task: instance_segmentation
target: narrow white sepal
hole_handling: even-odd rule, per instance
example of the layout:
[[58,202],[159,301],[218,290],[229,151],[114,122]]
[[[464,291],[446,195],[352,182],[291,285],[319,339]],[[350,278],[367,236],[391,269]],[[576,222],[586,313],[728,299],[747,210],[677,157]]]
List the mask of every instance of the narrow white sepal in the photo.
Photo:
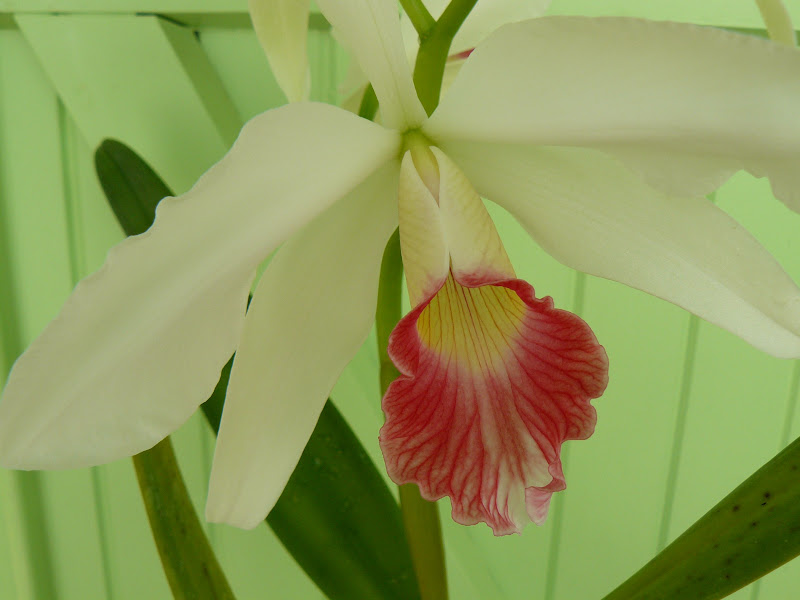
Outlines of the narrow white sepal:
[[782,0],[756,0],[758,6],[770,37],[774,41],[790,46],[796,46],[796,35],[789,12]]
[[310,0],[248,0],[249,11],[256,35],[266,55],[275,78],[290,103],[308,100],[310,91],[310,76],[307,53],[307,37]]
[[250,529],[263,520],[274,505],[296,465],[334,383],[367,336],[374,320],[378,281],[383,248],[397,224],[396,196],[398,167],[396,160],[391,160],[364,183],[287,242],[274,257],[261,278],[249,308],[242,338],[234,361],[212,469],[206,513],[207,519]]
[[426,114],[417,96],[400,29],[398,7],[394,0],[317,0],[317,4],[327,19],[336,30],[338,39],[350,50],[373,87],[380,104],[383,123],[390,128],[404,130],[416,128],[426,119]]

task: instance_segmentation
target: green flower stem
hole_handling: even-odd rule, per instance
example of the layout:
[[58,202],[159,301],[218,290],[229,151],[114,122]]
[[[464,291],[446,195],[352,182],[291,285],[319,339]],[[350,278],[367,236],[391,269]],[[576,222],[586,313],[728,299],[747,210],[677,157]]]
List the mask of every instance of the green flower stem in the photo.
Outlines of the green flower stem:
[[396,229],[387,244],[382,259],[377,302],[376,327],[380,372],[380,379],[381,395],[383,396],[391,383],[399,376],[399,372],[389,357],[388,352],[388,342],[390,334],[401,318],[402,311],[401,306],[402,276],[403,270],[399,234],[399,229]]
[[435,24],[435,20],[421,1],[422,0],[401,0],[399,1],[421,39],[425,39]]
[[133,457],[139,485],[161,561],[175,600],[233,600],[234,596],[222,570],[217,561],[192,505],[176,460],[169,436],[152,448]]
[[607,596],[604,600],[669,600],[677,598],[712,600],[723,598],[800,554],[800,442],[799,438],[791,444],[744,482],[634,575]]
[[437,107],[439,102],[445,65],[453,38],[478,0],[452,0],[430,32],[427,37],[422,37],[414,71],[414,81],[418,96],[429,117]]
[[400,503],[406,535],[412,556],[412,560],[418,580],[422,600],[446,600],[448,596],[445,561],[440,520],[437,505],[422,498],[416,484],[399,485]]
[[[399,485],[401,508],[406,535],[411,552],[413,565],[418,581],[422,600],[446,600],[448,596],[444,554],[439,516],[436,504],[422,499],[416,484]],[[402,263],[399,234],[397,229],[388,242],[382,259],[376,319],[380,372],[381,394],[385,394],[390,384],[399,374],[388,355],[388,338],[401,316]]]

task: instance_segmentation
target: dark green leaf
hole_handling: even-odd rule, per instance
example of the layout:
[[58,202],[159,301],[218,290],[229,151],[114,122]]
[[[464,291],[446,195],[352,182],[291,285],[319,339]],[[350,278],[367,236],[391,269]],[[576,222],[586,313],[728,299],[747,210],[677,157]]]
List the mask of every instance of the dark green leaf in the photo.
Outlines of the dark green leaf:
[[303,567],[330,598],[368,599],[393,598],[400,600],[419,598],[417,587],[400,513],[394,499],[368,456],[334,405],[327,401],[314,432],[288,484],[267,521],[294,557],[304,556]]
[[800,554],[800,439],[794,442],[750,477],[638,572],[609,595],[604,600],[672,600],[676,599],[711,600],[722,598],[764,575]]
[[[360,443],[332,403],[328,401],[296,469],[276,505],[266,521],[298,563],[325,594],[333,600],[389,600],[415,600],[419,594],[398,506],[385,483]],[[141,233],[151,226],[158,200],[172,194],[147,164],[120,142],[105,140],[97,150],[95,157],[99,178],[122,227],[129,236]],[[232,361],[222,369],[221,377],[210,399],[201,406],[215,433],[219,427]]]
[[109,203],[125,233],[130,236],[140,234],[147,230],[154,221],[156,207],[159,201],[172,193],[149,165],[127,146],[115,140],[105,139],[95,152],[95,167],[100,182]]

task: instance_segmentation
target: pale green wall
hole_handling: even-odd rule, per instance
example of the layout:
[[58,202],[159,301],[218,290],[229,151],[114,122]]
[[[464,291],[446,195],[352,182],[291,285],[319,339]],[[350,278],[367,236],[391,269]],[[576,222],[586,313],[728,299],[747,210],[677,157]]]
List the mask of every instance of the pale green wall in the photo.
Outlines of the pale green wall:
[[[14,358],[58,310],[76,280],[97,267],[121,234],[104,203],[92,171],[91,150],[104,136],[118,137],[139,151],[179,193],[223,153],[242,121],[283,101],[245,17],[245,0],[65,0],[53,16],[50,0],[0,0],[0,384]],[[592,326],[611,358],[611,383],[604,397],[595,402],[599,415],[597,433],[590,441],[567,444],[565,466],[569,489],[555,500],[548,523],[542,529],[531,526],[520,536],[494,538],[485,526],[465,528],[444,520],[453,599],[597,599],[641,565],[800,431],[800,410],[796,410],[799,371],[795,363],[769,358],[732,336],[668,304],[622,286],[571,272],[544,254],[505,213],[492,208],[518,273],[562,307],[579,310]],[[54,473],[0,472],[0,599],[71,600],[169,598],[128,460],[96,469]],[[320,598],[265,526],[250,533],[215,525],[208,529],[239,598]],[[800,218],[774,200],[764,182],[739,174],[715,198],[771,250],[794,277],[800,281]],[[751,0],[554,0],[551,13],[626,14],[752,28],[761,27],[757,11]],[[373,344],[370,339],[334,389],[334,398],[380,466],[376,435],[381,421]],[[201,419],[192,419],[176,436],[179,456],[196,504],[202,510],[213,443]],[[326,33],[317,31],[310,37],[315,98],[331,102],[347,61]],[[734,597],[740,600],[790,600],[800,585],[800,563],[790,564]],[[198,38],[186,27],[135,12],[161,11],[200,26]],[[800,20],[800,1],[790,3],[796,20]]]

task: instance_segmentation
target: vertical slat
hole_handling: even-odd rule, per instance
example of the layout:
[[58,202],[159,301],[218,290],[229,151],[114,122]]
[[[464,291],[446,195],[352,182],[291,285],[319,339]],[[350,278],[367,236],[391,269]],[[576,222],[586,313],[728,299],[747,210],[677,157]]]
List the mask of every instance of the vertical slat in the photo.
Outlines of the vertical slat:
[[599,596],[608,591],[640,565],[654,551],[664,496],[664,475],[669,462],[686,341],[688,317],[678,309],[653,298],[611,282],[590,278],[587,283],[583,315],[607,350],[610,361],[610,384],[604,396],[593,402],[598,412],[597,430],[589,441],[570,443],[568,464],[565,469],[568,488],[563,494],[565,517],[559,550],[557,578],[551,598]]
[[12,562],[17,593],[23,598],[29,599],[56,600],[62,598],[55,563],[60,560],[49,537],[49,519],[42,502],[42,485],[43,477],[38,473],[24,473],[3,471],[3,508],[9,536],[9,545],[14,555]]
[[[29,551],[27,550],[24,530],[21,526],[21,512],[17,505],[17,493],[14,483],[15,473],[0,469],[0,564],[0,592],[11,597],[30,597],[35,576],[27,562]],[[11,252],[6,232],[7,220],[5,216],[3,179],[0,179],[0,389],[4,386],[8,372],[21,345],[16,315],[17,311],[14,295],[11,273]],[[7,83],[3,76],[7,66],[1,62],[3,54],[10,55],[8,51],[10,38],[8,32],[0,32],[0,82]],[[2,95],[3,85],[0,85],[0,114],[2,114],[3,99]],[[2,143],[2,129],[0,129],[0,146],[5,152],[5,147]],[[2,174],[2,154],[0,154],[0,177]]]
[[[19,35],[7,30],[3,35],[5,44],[0,58],[3,62],[3,97],[0,130],[3,134],[2,160],[0,164],[3,190],[3,225],[12,266],[11,278],[14,294],[9,310],[16,310],[16,327],[20,343],[26,345],[56,312],[71,289],[70,271],[63,199],[57,103],[47,82],[31,53]],[[42,174],[56,174],[51,178]]]
[[[8,318],[5,324],[7,359],[12,360],[54,314],[71,288],[62,186],[57,102],[47,81],[18,31],[1,31],[2,49],[0,54],[3,97],[0,107],[1,150],[0,177],[4,244],[10,269],[7,274],[14,287],[9,299],[2,307]],[[5,479],[12,484],[5,487],[12,497],[6,499],[12,510],[7,520],[14,523],[17,551],[22,551],[26,568],[17,571],[20,592],[45,599],[75,597],[77,583],[69,570],[64,568],[63,556],[79,550],[89,558],[96,549],[91,529],[83,530],[80,542],[62,546],[64,530],[49,511],[47,499],[52,487],[46,476],[39,473],[12,473]],[[78,475],[61,489],[69,497],[71,491],[82,489],[79,479],[89,475]],[[91,574],[85,573],[84,591],[96,589]]]
[[689,316],[687,339],[683,359],[683,368],[680,377],[680,388],[677,400],[677,411],[671,448],[671,455],[665,475],[666,486],[665,495],[658,533],[657,546],[658,551],[664,549],[670,539],[670,531],[675,495],[676,484],[679,472],[685,434],[687,417],[694,375],[700,320],[696,315]]
[[9,499],[12,492],[8,473],[0,470],[0,597],[18,598],[23,596],[30,597],[30,590],[25,588],[27,581],[23,580],[18,583],[17,579],[25,572],[24,565],[20,564],[20,559],[23,555],[19,553],[15,537],[7,523],[11,523],[12,528],[15,519]]
[[[0,596],[19,597],[23,594],[22,588],[29,583],[24,579],[18,583],[17,578],[26,571],[19,569],[20,557],[14,535],[9,527],[8,522],[13,528],[16,521],[16,516],[12,509],[10,499],[13,492],[11,485],[9,472],[0,469]],[[8,278],[8,253],[4,246],[2,203],[0,201],[0,308],[0,340],[4,340],[6,332],[4,313],[7,308],[6,302],[10,299],[10,290],[8,284],[2,281]],[[10,366],[11,361],[6,352],[4,343],[0,343],[0,390],[6,381],[6,371]],[[2,34],[0,34],[0,53],[3,47]],[[15,571],[19,571],[19,575],[15,575]],[[25,590],[25,594],[29,595],[29,591]],[[0,191],[3,186],[0,182]]]

